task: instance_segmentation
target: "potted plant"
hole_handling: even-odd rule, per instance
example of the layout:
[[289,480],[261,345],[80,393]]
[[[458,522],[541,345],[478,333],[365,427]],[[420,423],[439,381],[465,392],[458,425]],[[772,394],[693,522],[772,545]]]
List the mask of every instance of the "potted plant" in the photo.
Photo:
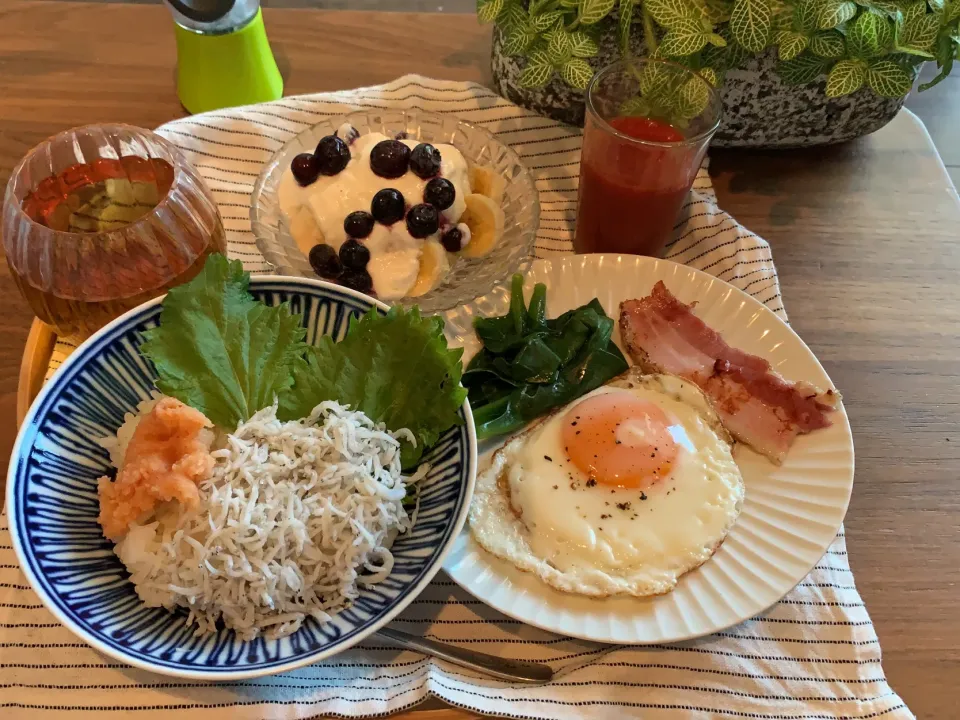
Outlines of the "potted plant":
[[521,105],[572,125],[584,122],[583,91],[595,71],[621,56],[644,55],[668,59],[694,68],[722,91],[724,119],[713,144],[732,146],[783,147],[842,142],[877,130],[897,115],[924,61],[936,61],[940,75],[919,90],[934,86],[949,74],[960,47],[960,0],[642,0],[478,0],[478,18],[495,24],[492,58],[493,79],[500,94]]

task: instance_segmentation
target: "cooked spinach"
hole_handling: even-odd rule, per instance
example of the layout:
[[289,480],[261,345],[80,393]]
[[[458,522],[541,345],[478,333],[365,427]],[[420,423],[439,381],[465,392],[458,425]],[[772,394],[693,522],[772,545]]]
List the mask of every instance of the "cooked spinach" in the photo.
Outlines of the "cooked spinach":
[[546,319],[546,286],[537,283],[527,306],[523,294],[523,277],[518,274],[512,277],[510,312],[503,316],[475,319],[475,330],[484,347],[470,362],[461,381],[468,390],[478,437],[483,439],[517,430],[544,413],[561,406],[598,387],[627,369],[627,363],[619,349],[611,340],[614,324],[596,299],[555,319]]

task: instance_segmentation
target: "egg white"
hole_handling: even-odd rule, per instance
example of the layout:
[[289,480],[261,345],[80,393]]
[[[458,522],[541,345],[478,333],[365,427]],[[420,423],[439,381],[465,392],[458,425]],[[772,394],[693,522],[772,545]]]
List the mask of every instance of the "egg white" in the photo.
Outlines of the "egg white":
[[[743,480],[731,453],[733,443],[704,394],[692,383],[671,375],[644,375],[636,368],[553,414],[508,442],[494,455],[490,468],[479,476],[469,522],[474,537],[483,548],[563,591],[598,597],[620,594],[646,596],[670,592],[683,574],[702,565],[715,552],[740,514],[744,493]],[[678,456],[668,476],[646,490],[616,488],[587,482],[588,478],[566,458],[561,433],[564,415],[576,404],[593,395],[623,391],[660,406],[674,424],[670,431],[678,441]]]

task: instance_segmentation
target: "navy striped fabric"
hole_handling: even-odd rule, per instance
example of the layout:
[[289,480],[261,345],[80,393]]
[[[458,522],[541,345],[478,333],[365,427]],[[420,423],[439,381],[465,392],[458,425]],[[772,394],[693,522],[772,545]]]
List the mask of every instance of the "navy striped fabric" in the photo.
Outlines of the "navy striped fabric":
[[[903,720],[914,717],[888,685],[882,669],[879,641],[854,583],[842,531],[810,575],[780,603],[759,617],[706,639],[669,646],[612,648],[555,636],[512,620],[478,602],[441,574],[395,622],[398,629],[497,654],[547,661],[560,671],[555,682],[540,688],[516,687],[371,641],[311,667],[255,681],[214,685],[162,677],[123,667],[85,647],[51,618],[24,583],[5,532],[0,532],[0,716],[32,719],[91,717],[108,720],[136,717],[169,720],[248,720],[377,715],[411,707],[433,694],[459,707],[508,717],[533,718],[683,720],[713,718],[746,718],[754,720]],[[542,209],[536,255],[546,258],[571,251],[579,162],[580,132],[520,109],[479,85],[406,76],[384,86],[290,98],[261,106],[219,111],[168,123],[159,131],[186,151],[212,188],[226,223],[230,253],[255,273],[268,270],[250,232],[249,197],[261,164],[291,136],[318,120],[362,108],[418,108],[455,115],[490,130],[516,150],[535,176]],[[716,207],[709,175],[701,170],[667,257],[712,273],[755,297],[786,319],[769,245]],[[71,347],[60,344],[55,361],[63,358]]]

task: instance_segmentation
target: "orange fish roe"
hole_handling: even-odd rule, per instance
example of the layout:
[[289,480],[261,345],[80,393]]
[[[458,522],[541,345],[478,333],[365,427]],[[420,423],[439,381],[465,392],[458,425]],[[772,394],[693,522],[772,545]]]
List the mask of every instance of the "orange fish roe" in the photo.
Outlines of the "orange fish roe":
[[198,483],[209,476],[216,462],[210,452],[212,434],[203,431],[212,424],[202,413],[173,398],[165,397],[140,420],[126,450],[125,460],[114,481],[105,476],[98,480],[100,507],[99,521],[107,538],[117,541],[125,535],[130,525],[164,501],[177,500],[190,509],[195,509],[199,501]]

